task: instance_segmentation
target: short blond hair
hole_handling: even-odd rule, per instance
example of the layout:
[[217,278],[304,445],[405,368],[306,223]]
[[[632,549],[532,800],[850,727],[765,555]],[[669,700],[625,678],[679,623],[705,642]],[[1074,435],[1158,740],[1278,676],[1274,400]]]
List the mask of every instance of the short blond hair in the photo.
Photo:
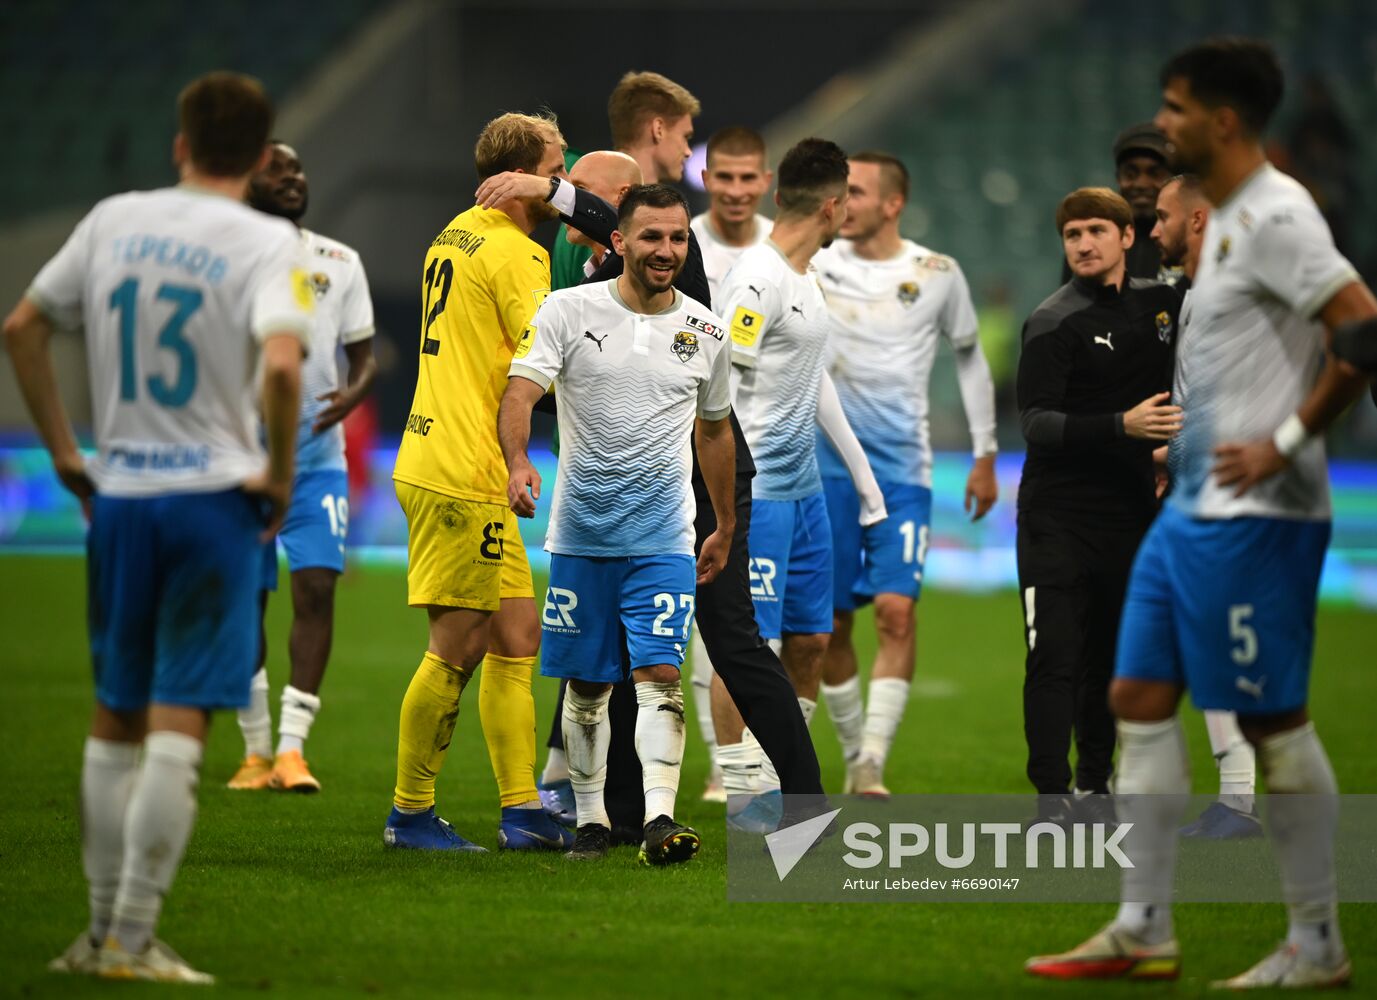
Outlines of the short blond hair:
[[563,148],[565,144],[554,112],[545,110],[534,115],[512,112],[503,114],[488,122],[478,137],[474,152],[476,173],[481,180],[502,172],[519,170],[530,173],[536,171],[544,155],[546,143],[556,140]]
[[613,145],[620,150],[634,145],[648,120],[658,117],[668,120],[677,119],[685,115],[696,116],[701,113],[701,105],[697,98],[684,87],[658,73],[647,71],[632,71],[625,74],[614,89],[608,101],[608,116]]

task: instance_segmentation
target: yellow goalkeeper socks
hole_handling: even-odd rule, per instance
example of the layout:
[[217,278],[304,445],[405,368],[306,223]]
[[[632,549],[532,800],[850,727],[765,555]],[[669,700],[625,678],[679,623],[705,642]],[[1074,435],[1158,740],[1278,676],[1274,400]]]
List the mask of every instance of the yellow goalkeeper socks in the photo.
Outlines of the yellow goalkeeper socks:
[[428,650],[424,656],[408,688],[401,707],[397,765],[397,780],[394,802],[399,809],[414,811],[427,809],[434,805],[436,779],[452,739],[458,715],[460,698],[472,672],[449,663]]
[[532,677],[536,661],[534,657],[510,658],[489,654],[484,659],[480,676],[479,714],[503,808],[538,800],[534,777],[536,756],[535,741],[535,709],[531,691]]

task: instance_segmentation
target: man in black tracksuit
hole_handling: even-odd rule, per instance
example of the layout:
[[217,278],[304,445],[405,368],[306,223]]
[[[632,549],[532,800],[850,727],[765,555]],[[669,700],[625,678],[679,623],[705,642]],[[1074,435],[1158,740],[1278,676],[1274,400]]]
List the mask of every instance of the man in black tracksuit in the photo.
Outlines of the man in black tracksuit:
[[1066,812],[1072,774],[1067,758],[1073,730],[1077,749],[1076,791],[1107,793],[1116,730],[1107,702],[1121,608],[1135,551],[1157,509],[1152,451],[1180,428],[1180,410],[1168,400],[1180,297],[1169,285],[1125,276],[1126,250],[1135,237],[1128,202],[1107,188],[1085,188],[1069,194],[1058,210],[1057,223],[1073,278],[1037,308],[1024,325],[1017,384],[1021,424],[1028,446],[1018,498],[1017,555],[1027,643],[1024,715],[1028,754],[1027,773],[1049,815]]

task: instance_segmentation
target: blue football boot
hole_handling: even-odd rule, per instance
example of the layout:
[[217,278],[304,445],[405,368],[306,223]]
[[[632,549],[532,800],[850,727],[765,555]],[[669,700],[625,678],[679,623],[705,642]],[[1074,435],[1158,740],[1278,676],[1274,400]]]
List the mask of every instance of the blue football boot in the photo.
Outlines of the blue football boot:
[[783,812],[783,796],[781,790],[773,789],[753,797],[746,807],[734,813],[729,812],[726,818],[728,829],[763,835],[772,833],[779,827]]
[[576,803],[570,780],[566,779],[561,781],[538,785],[538,793],[544,812],[557,823],[572,829],[576,826],[577,818]]
[[1256,813],[1246,813],[1235,809],[1219,801],[1214,801],[1201,815],[1198,819],[1180,830],[1180,836],[1216,840],[1253,838],[1263,836],[1264,831]]
[[388,817],[384,832],[384,843],[388,847],[440,851],[457,851],[487,853],[487,849],[471,842],[457,834],[449,823],[436,815],[433,807],[421,813],[411,814],[401,812],[394,806]]
[[530,851],[565,851],[573,846],[575,838],[574,833],[559,824],[542,809],[525,809],[517,807],[503,807],[497,837],[500,849]]

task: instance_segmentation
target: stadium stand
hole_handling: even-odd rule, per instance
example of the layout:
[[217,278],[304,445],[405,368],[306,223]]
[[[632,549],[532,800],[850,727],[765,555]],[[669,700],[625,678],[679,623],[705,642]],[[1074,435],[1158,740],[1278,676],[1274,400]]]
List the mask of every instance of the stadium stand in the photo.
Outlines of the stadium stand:
[[6,136],[7,150],[0,167],[0,222],[61,206],[90,203],[112,192],[166,183],[172,176],[168,139],[175,96],[185,81],[207,70],[228,64],[261,78],[273,94],[285,94],[382,3],[378,0],[334,0],[327,4],[249,0],[233,4],[186,4],[173,0],[137,0],[131,3],[73,0],[60,4],[39,0],[9,0],[0,7],[0,94],[0,133]]

